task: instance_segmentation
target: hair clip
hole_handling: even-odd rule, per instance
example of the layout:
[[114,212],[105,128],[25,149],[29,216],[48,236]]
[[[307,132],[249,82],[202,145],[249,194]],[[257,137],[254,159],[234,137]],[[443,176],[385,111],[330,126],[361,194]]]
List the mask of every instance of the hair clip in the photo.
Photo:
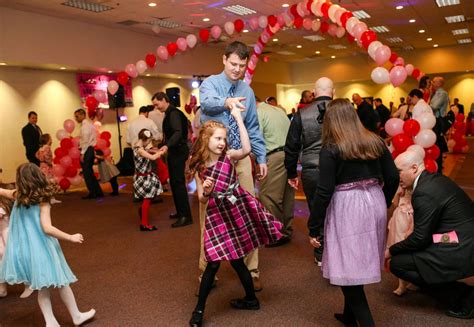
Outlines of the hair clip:
[[148,138],[152,137],[151,136],[151,132],[149,130],[145,130],[144,133],[144,135]]

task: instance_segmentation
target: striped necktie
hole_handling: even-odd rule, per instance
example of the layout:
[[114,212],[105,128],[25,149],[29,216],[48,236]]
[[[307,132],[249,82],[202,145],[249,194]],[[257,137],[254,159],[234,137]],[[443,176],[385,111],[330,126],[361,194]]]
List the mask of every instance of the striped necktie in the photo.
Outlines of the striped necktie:
[[[234,149],[240,149],[241,147],[240,136],[238,125],[236,121],[232,115],[231,114],[229,110],[226,111],[228,118],[228,137],[227,135],[228,144],[229,148]],[[229,97],[233,98],[235,95],[235,91],[236,85],[234,84],[233,83],[228,93]]]

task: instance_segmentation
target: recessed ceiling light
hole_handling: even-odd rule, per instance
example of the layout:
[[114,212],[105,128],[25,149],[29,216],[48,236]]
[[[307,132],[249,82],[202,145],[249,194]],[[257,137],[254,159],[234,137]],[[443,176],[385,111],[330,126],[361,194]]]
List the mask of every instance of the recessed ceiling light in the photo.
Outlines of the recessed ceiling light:
[[0,62],[0,65],[3,66],[7,65],[8,64],[4,62]]
[[433,47],[435,47],[435,48],[439,46],[438,44],[434,44]]
[[364,19],[371,18],[371,17],[368,13],[363,10],[359,10],[357,11],[353,11],[352,14],[359,19]]
[[316,54],[320,54],[322,52],[318,51],[315,51]]
[[466,28],[462,29],[460,29],[452,30],[452,34],[455,35],[469,34],[469,30]]
[[438,7],[442,7],[456,5],[460,4],[460,0],[436,0],[436,3]]
[[385,26],[382,25],[382,26],[369,27],[371,28],[369,29],[378,33],[384,33],[389,32],[389,29]]
[[331,59],[335,59],[336,57],[337,56],[333,55],[332,54]]
[[60,70],[66,70],[66,67],[60,67]]
[[257,13],[256,12],[256,11],[240,5],[230,5],[232,6],[228,6],[221,8],[225,10],[241,16],[253,14]]
[[425,30],[421,29],[420,28],[419,33],[425,33]]
[[280,41],[279,40],[278,38],[275,38],[271,41],[276,42]]
[[107,73],[113,73],[113,71],[112,70],[108,70]]
[[453,16],[449,16],[445,17],[445,19],[447,22],[448,23],[456,23],[465,21],[465,19],[464,15],[457,15]]
[[400,5],[395,7],[397,8],[395,9],[400,10],[404,8],[404,7]]
[[250,32],[249,31],[248,29],[245,29],[241,32],[246,33]]
[[427,38],[427,41],[432,41],[432,40],[431,36],[430,38]]
[[146,75],[147,77],[151,76],[151,74],[147,73]]
[[209,22],[210,20],[210,18],[203,18],[202,21],[205,22]]
[[151,2],[147,5],[150,7],[155,7],[158,5],[156,3],[152,2]]
[[183,77],[179,76],[178,75],[178,79],[181,79]]
[[299,48],[302,48],[302,45],[298,45],[295,47]]
[[286,8],[290,6],[290,5],[286,3],[281,5],[283,6],[281,7]]
[[417,21],[415,19],[411,19],[410,18],[409,23],[414,23]]
[[472,43],[472,39],[470,38],[467,38],[463,39],[459,39],[456,41],[460,44],[465,44]]

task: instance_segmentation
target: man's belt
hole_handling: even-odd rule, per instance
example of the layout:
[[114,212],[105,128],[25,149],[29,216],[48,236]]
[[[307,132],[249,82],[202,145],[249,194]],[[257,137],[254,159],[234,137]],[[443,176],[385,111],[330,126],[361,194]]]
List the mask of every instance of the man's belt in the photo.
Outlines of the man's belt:
[[284,151],[284,148],[286,147],[282,146],[280,147],[279,147],[270,151],[265,155],[268,156],[277,152]]

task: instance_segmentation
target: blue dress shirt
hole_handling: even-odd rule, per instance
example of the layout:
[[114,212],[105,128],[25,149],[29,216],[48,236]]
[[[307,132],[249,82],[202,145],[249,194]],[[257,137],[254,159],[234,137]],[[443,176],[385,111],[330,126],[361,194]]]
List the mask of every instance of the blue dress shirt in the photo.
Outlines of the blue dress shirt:
[[[225,106],[225,101],[229,96],[229,92],[232,86],[232,82],[227,77],[224,72],[217,75],[213,75],[204,80],[200,87],[200,101],[202,113],[201,118],[202,123],[209,120],[215,120],[221,122],[227,127],[229,124],[227,112],[229,111]],[[238,80],[235,84],[234,97],[244,97],[247,99],[243,103],[247,109],[242,112],[242,117],[249,136],[252,150],[256,157],[257,163],[266,163],[265,143],[259,127],[254,91],[242,80]]]

